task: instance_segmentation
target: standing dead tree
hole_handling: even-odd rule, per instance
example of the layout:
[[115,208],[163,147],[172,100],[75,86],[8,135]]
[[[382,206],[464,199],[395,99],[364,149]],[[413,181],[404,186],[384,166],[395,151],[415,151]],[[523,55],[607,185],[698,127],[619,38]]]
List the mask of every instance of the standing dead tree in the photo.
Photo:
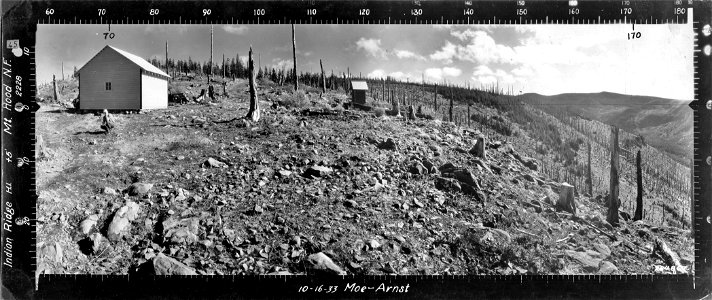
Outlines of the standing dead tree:
[[295,31],[294,24],[292,24],[292,34],[293,54],[293,65],[294,85],[294,90],[297,91],[298,89],[298,78],[297,67],[296,46]]
[[607,221],[614,226],[618,225],[620,201],[619,196],[619,154],[618,135],[619,131],[617,127],[613,126],[611,128],[611,161],[609,183],[609,190],[610,188],[608,203]]
[[449,121],[452,122],[453,122],[453,106],[454,104],[453,99],[452,88],[450,88],[450,98],[449,115]]
[[167,74],[169,74],[168,63],[168,42],[166,39],[165,48],[165,70]]
[[58,100],[57,88],[56,84],[55,75],[53,75],[52,86],[53,84],[53,93],[54,101],[58,101],[59,99]]
[[256,87],[255,78],[254,63],[252,55],[252,47],[250,47],[248,60],[249,78],[249,84],[250,102],[249,109],[248,113],[246,117],[254,122],[256,122],[260,119],[260,115],[259,102],[256,97]]
[[637,221],[643,219],[643,186],[641,162],[641,152],[639,149],[636,156],[636,176],[637,188],[636,207],[635,214],[633,220]]
[[322,93],[326,93],[326,80],[323,65],[321,58],[320,60],[321,78]]
[[591,143],[589,141],[588,146],[588,158],[587,177],[588,191],[590,196],[594,195],[593,194],[593,183],[591,167],[591,151],[592,151],[591,147]]
[[207,80],[208,84],[210,84],[210,76],[212,75],[213,61],[213,34],[214,32],[213,27],[211,24],[210,38],[211,36],[210,45],[210,59],[208,71]]

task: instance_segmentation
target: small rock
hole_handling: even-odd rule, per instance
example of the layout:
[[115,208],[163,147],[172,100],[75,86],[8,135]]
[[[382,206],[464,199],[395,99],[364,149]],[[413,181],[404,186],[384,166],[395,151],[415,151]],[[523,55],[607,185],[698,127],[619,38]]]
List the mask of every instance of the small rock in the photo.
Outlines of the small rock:
[[91,249],[93,254],[99,254],[101,250],[106,244],[106,240],[99,232],[92,234],[89,238],[91,242]]
[[204,167],[216,168],[220,168],[227,167],[227,164],[226,164],[215,159],[211,157],[212,158],[208,158],[203,164]]
[[80,230],[82,234],[87,235],[91,230],[97,223],[99,219],[99,215],[90,215],[80,223]]
[[409,171],[410,173],[418,175],[427,174],[428,172],[427,168],[420,162],[418,161],[414,161],[409,167]]
[[162,253],[160,253],[154,257],[151,262],[153,274],[156,275],[198,275],[193,269],[178,261],[173,258],[166,256]]
[[255,204],[253,211],[255,212],[253,213],[260,214],[264,212],[264,211],[263,207],[261,205],[257,204],[256,206]]
[[599,269],[599,264],[601,263],[601,259],[597,259],[592,257],[585,252],[581,252],[570,250],[564,250],[567,256],[581,264],[585,271],[594,271]]
[[152,189],[153,185],[154,184],[144,183],[133,183],[127,190],[129,195],[132,196],[143,195],[147,193]]
[[115,189],[114,189],[110,187],[105,187],[102,189],[102,193],[104,194],[111,195],[116,195],[118,194]]
[[112,241],[116,241],[120,239],[125,234],[130,223],[127,218],[121,216],[115,215],[113,219],[108,228],[107,233],[108,238]]
[[180,155],[176,157],[176,160],[183,160],[186,158],[184,157],[186,156]]
[[606,258],[610,256],[611,255],[611,251],[609,247],[603,244],[599,243],[594,243],[593,246],[596,251],[601,254],[603,258]]
[[344,206],[347,207],[353,208],[358,206],[358,203],[356,201],[352,200],[347,200],[345,201],[344,202]]
[[380,149],[387,150],[395,150],[397,149],[397,145],[395,141],[391,138],[388,138],[386,141],[379,143],[377,147]]
[[612,263],[608,261],[601,261],[599,265],[598,274],[604,274],[604,275],[608,274],[612,274],[618,271],[617,267]]
[[378,240],[372,239],[369,241],[369,245],[370,249],[377,249],[381,247],[381,244],[377,241]]
[[423,208],[424,206],[424,204],[416,199],[413,200],[414,205],[420,208]]
[[322,252],[319,252],[308,256],[306,261],[308,269],[322,273],[338,275],[346,275],[346,272],[342,270],[339,266],[334,263],[327,255]]
[[461,191],[461,187],[457,180],[449,178],[441,177],[437,177],[435,180],[435,187],[440,190],[447,191],[454,191],[459,192]]
[[57,242],[53,243],[47,244],[42,247],[41,253],[43,260],[57,263],[61,263],[63,259],[63,250],[61,246]]
[[310,166],[303,174],[303,176],[309,178],[321,177],[325,176],[329,174],[334,171],[331,168],[323,166]]
[[281,177],[285,177],[285,178],[290,176],[292,173],[291,171],[285,170],[280,170],[279,173]]

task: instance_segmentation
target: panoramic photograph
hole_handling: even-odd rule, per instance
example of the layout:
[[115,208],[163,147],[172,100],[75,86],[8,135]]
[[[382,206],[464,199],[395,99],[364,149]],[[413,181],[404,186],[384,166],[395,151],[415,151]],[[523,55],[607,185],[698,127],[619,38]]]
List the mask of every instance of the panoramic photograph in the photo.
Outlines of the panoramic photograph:
[[37,265],[39,274],[251,275],[358,275],[693,274],[692,206],[693,94],[693,32],[690,24],[635,25],[644,38],[630,38],[631,25],[286,25],[38,25],[36,51],[37,79],[36,147],[37,163]]

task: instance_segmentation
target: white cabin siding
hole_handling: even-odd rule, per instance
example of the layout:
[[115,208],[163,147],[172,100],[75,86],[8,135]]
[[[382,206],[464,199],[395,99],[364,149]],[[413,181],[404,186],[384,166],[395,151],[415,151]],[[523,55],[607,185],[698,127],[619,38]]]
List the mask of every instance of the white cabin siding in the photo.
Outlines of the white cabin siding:
[[[139,67],[118,53],[105,48],[84,67],[81,69],[79,82],[80,94],[80,109],[140,109],[141,80]],[[106,90],[106,83],[111,82],[111,90]]]
[[152,109],[167,108],[168,104],[167,84],[166,80],[142,73],[141,76],[141,109]]

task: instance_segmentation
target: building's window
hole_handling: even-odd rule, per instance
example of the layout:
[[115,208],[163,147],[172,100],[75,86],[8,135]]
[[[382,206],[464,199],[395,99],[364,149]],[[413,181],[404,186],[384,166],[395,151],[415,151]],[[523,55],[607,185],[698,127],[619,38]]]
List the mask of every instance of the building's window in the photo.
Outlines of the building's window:
[[106,82],[105,85],[105,89],[107,90],[111,90],[111,82]]

